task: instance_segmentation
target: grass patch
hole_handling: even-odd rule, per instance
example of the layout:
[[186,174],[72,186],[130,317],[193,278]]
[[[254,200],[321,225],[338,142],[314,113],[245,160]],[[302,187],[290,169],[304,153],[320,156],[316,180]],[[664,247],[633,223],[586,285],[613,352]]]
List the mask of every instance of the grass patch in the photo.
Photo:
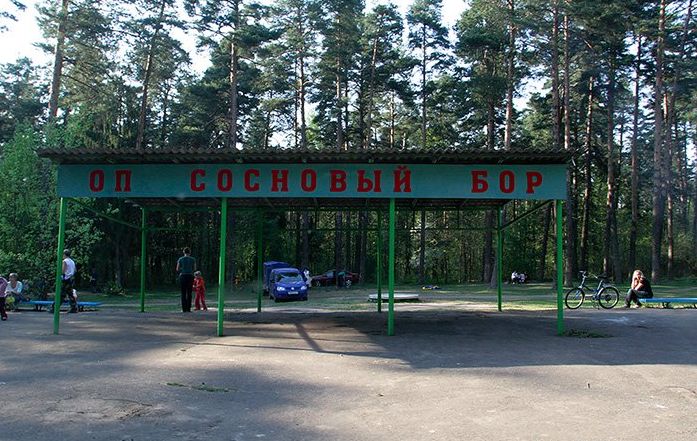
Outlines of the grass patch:
[[[332,287],[311,288],[308,302],[286,302],[275,304],[265,296],[262,301],[262,308],[272,310],[278,307],[309,308],[328,310],[360,311],[376,309],[376,304],[367,302],[367,295],[378,291],[374,285],[367,284],[346,289],[336,289]],[[485,283],[472,283],[455,285],[442,285],[440,290],[422,290],[420,285],[396,285],[395,292],[420,293],[420,303],[434,304],[459,302],[463,304],[474,303],[496,307],[496,290]],[[545,311],[556,309],[556,292],[552,287],[551,282],[535,282],[522,285],[514,285],[504,284],[502,288],[504,310]],[[174,312],[180,310],[180,295],[177,286],[163,286],[149,289],[146,293],[146,310],[150,312]],[[235,309],[256,309],[257,296],[256,283],[225,287],[225,307]],[[141,296],[135,291],[127,291],[126,295],[112,296],[100,293],[96,294],[80,291],[80,300],[102,302],[104,308],[121,308],[131,310],[139,308]],[[668,283],[653,285],[657,297],[697,297],[694,280],[690,279],[680,279]],[[214,308],[217,304],[217,286],[210,285],[207,294],[207,303]],[[627,289],[620,283],[617,287],[621,294]],[[383,289],[383,296],[387,297],[387,292]],[[677,306],[678,307],[691,307],[691,305]]]
[[561,335],[566,337],[585,338],[607,338],[612,336],[607,334],[590,331],[573,329],[569,329]]

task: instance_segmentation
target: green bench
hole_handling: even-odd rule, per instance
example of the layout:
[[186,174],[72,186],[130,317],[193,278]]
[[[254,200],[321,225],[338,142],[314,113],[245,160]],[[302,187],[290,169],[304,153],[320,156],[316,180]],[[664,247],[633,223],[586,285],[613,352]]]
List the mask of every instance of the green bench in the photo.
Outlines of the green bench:
[[682,297],[668,298],[657,298],[639,298],[640,302],[645,303],[652,303],[661,304],[665,308],[669,308],[672,303],[692,304],[693,306],[697,307],[697,298]]
[[[32,305],[36,311],[41,311],[45,306],[49,311],[53,311],[54,301],[46,300],[31,300],[28,302],[20,302],[18,306],[23,305]],[[85,308],[97,309],[101,306],[102,302],[78,301],[77,303],[77,307],[79,311],[84,311]],[[70,302],[63,302],[61,307],[70,307]]]

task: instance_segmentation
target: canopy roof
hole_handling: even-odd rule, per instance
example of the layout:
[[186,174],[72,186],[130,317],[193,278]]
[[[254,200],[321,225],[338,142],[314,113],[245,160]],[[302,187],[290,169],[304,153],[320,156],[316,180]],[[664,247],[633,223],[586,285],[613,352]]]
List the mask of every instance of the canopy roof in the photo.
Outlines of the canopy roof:
[[[123,165],[127,167],[153,165],[160,167],[170,164],[232,164],[304,164],[320,166],[330,164],[355,164],[377,165],[381,164],[426,165],[495,165],[532,166],[565,165],[572,156],[572,152],[560,150],[526,149],[498,150],[445,148],[435,149],[379,149],[342,151],[310,149],[246,149],[190,148],[178,147],[141,149],[113,148],[58,147],[39,150],[39,156],[47,158],[63,167],[100,165],[111,166]],[[249,208],[313,210],[357,209],[364,210],[382,209],[387,206],[389,195],[384,198],[348,197],[252,197],[248,198],[230,195],[229,202],[230,208]],[[500,207],[512,198],[504,197],[480,198],[450,198],[446,196],[438,199],[422,198],[397,198],[396,205],[401,209],[459,210],[476,208],[485,209]],[[180,208],[189,207],[220,206],[219,196],[203,197],[146,197],[135,195],[123,195],[131,202],[140,206]]]
[[572,155],[571,151],[534,149],[495,150],[446,148],[432,149],[379,149],[342,151],[310,149],[225,149],[176,147],[144,149],[139,150],[123,148],[81,148],[59,147],[39,150],[39,155],[59,164],[155,164],[178,163],[391,163],[418,164],[566,164]]

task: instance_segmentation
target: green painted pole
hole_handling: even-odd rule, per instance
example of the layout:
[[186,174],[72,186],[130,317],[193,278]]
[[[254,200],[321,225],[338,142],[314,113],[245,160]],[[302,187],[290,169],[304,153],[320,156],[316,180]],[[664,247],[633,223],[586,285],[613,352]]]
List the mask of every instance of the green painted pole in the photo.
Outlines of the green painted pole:
[[377,312],[380,313],[382,312],[382,256],[383,249],[382,238],[382,211],[378,211],[377,214],[377,238],[376,243],[377,251],[376,255],[377,279]]
[[502,209],[503,208],[499,207],[497,215],[497,231],[496,229],[497,236],[497,308],[500,313],[502,310],[502,288],[503,270],[502,266],[503,260],[502,258],[503,254],[503,243],[502,220]]
[[65,198],[61,198],[59,208],[59,224],[58,237],[57,260],[55,284],[54,307],[53,328],[53,332],[55,335],[59,335],[60,313],[60,309],[62,297],[62,268],[65,233],[65,219],[67,208],[67,201]]
[[145,289],[146,267],[146,253],[147,231],[146,225],[147,219],[146,208],[142,206],[141,227],[141,245],[140,268],[140,312],[145,312]]
[[561,336],[564,332],[564,320],[563,297],[563,247],[562,204],[562,200],[555,200],[556,224],[556,269],[557,307],[557,333]]
[[394,285],[395,279],[394,275],[395,265],[395,199],[391,197],[389,205],[389,225],[388,248],[388,289],[389,293],[388,314],[388,336],[394,336]]
[[224,292],[225,288],[225,272],[227,221],[228,198],[224,197],[221,202],[220,235],[219,269],[218,280],[218,300],[217,323],[217,336],[222,337],[224,334],[224,316],[225,296]]
[[263,222],[264,216],[263,212],[258,213],[257,226],[256,224],[257,232],[257,311],[259,314],[262,310],[263,286]]

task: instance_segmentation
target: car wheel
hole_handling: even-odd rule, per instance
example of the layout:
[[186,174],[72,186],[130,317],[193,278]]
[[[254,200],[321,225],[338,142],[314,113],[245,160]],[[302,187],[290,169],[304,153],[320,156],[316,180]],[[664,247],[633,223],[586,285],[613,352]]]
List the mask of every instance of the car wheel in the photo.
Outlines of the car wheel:
[[352,285],[352,281],[350,279],[346,279],[344,283],[344,285],[346,288],[350,288]]

